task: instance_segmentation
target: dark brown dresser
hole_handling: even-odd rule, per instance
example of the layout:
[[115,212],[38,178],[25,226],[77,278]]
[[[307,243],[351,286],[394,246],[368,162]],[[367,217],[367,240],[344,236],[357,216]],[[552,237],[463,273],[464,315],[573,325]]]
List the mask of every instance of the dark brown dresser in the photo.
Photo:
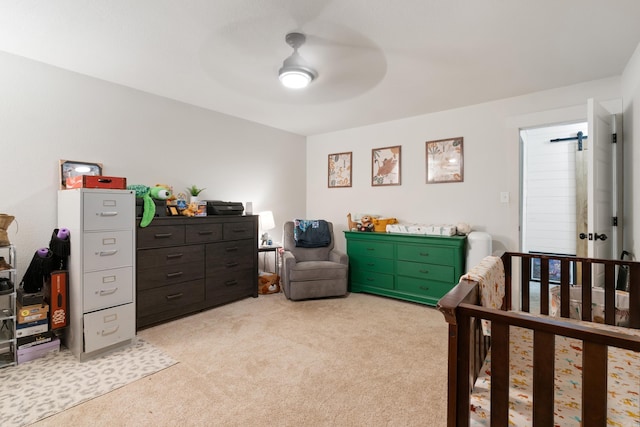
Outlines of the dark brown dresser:
[[137,289],[136,328],[140,329],[179,317],[251,296],[258,297],[257,277],[258,217],[254,215],[240,216],[223,215],[203,217],[156,217],[147,228],[137,227]]

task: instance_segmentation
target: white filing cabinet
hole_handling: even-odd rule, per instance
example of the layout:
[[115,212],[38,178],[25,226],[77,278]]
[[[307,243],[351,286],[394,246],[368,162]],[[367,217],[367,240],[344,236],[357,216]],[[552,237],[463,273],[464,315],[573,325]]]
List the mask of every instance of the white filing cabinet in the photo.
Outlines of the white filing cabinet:
[[70,229],[71,254],[69,258],[69,324],[63,342],[79,360],[85,360],[118,347],[132,343],[135,336],[135,193],[130,190],[87,189],[71,189],[58,191],[58,226]]

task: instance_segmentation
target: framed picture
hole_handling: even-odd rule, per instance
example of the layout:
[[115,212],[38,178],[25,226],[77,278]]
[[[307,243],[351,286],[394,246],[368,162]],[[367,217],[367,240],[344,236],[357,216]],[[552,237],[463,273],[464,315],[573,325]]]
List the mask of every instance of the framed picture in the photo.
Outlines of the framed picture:
[[[561,282],[561,265],[560,260],[549,260],[549,283],[553,283],[556,284]],[[531,258],[530,281],[541,282],[541,262],[539,258]],[[576,267],[575,262],[571,261],[569,269],[569,283],[574,286],[574,279],[576,276]],[[529,252],[533,254],[545,254],[541,252]],[[559,255],[557,254],[548,254],[551,255]],[[574,256],[573,254],[568,256]]]
[[342,153],[328,154],[328,188],[351,187],[352,185],[352,152],[346,152]]
[[60,189],[66,189],[66,178],[73,177],[80,175],[90,175],[97,176],[102,175],[103,167],[102,163],[94,163],[81,161],[77,161],[61,159],[59,162],[59,171]]
[[169,216],[176,216],[180,215],[177,206],[168,206],[167,209]]
[[377,148],[372,150],[372,186],[399,185],[401,184],[401,146],[393,146],[391,147]]
[[427,183],[436,183],[463,182],[464,175],[463,170],[463,136],[457,138],[445,139],[426,142],[426,159]]

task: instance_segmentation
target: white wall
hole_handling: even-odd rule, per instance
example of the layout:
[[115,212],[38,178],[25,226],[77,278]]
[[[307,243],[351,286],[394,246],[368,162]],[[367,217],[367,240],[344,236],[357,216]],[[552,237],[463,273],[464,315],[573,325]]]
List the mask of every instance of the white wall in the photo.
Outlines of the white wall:
[[[333,221],[338,231],[337,246],[344,249],[345,243],[341,231],[346,229],[346,215],[350,212],[366,212],[397,218],[402,222],[425,223],[448,223],[467,222],[476,230],[486,231],[493,236],[493,249],[519,250],[519,128],[586,119],[586,101],[591,97],[601,100],[620,98],[620,78],[610,78],[543,92],[353,129],[309,137],[307,147],[307,213],[309,217],[322,217]],[[425,167],[425,141],[464,136],[464,183],[426,184]],[[394,145],[402,145],[402,186],[371,187],[371,149]],[[327,154],[353,150],[353,186],[349,188],[327,189]],[[500,192],[510,192],[510,203],[500,203]]]
[[640,210],[640,173],[637,167],[640,163],[640,150],[634,147],[640,146],[640,43],[634,54],[628,63],[622,76],[624,145],[623,143],[624,163],[624,215],[623,222],[625,226],[623,240],[623,248],[633,253],[636,259],[640,259],[640,227],[635,225],[634,220]]
[[[59,158],[103,163],[105,175],[126,177],[129,184],[154,185],[161,182],[172,185],[177,192],[192,184],[207,188],[201,198],[243,202],[252,201],[254,211],[273,210],[277,224],[305,213],[305,138],[300,136],[63,70],[5,53],[0,53],[0,178],[1,186],[0,212],[15,215],[18,221],[9,228],[9,238],[18,248],[20,273],[24,271],[37,249],[48,245],[52,230],[58,225],[56,220]],[[301,158],[299,162],[283,160],[292,158],[292,153]]]

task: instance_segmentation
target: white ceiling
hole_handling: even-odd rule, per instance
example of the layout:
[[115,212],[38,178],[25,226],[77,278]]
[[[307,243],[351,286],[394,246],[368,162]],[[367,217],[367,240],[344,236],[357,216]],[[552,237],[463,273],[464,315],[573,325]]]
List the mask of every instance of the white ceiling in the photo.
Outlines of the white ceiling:
[[[489,101],[621,74],[640,39],[640,0],[121,0],[0,0],[0,50],[105,80],[304,135],[328,132]],[[281,87],[276,73],[292,50],[283,39],[291,30],[306,33],[308,42],[298,51],[320,74],[307,90],[295,91]]]

